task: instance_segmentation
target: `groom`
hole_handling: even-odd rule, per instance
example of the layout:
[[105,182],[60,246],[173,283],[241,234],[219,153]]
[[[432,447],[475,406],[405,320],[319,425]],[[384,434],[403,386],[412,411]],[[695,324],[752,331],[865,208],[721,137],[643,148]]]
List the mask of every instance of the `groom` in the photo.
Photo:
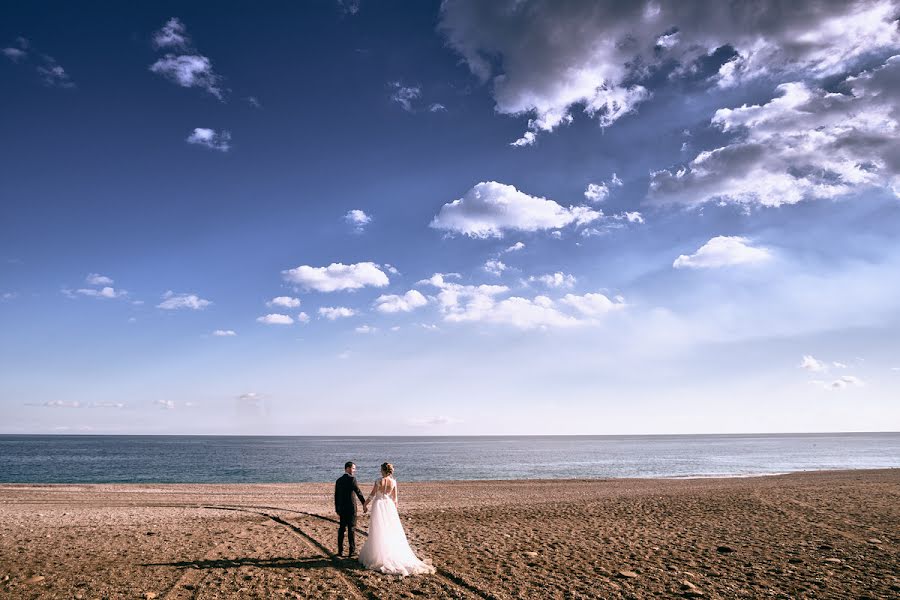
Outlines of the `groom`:
[[354,493],[363,505],[363,513],[367,511],[364,497],[358,486],[355,476],[356,466],[353,462],[347,462],[344,467],[345,473],[336,481],[334,497],[335,511],[339,517],[338,543],[337,541],[338,556],[342,556],[344,535],[346,529],[349,545],[348,556],[353,556],[355,552],[355,535],[354,528],[356,524],[357,510],[356,501],[353,497]]

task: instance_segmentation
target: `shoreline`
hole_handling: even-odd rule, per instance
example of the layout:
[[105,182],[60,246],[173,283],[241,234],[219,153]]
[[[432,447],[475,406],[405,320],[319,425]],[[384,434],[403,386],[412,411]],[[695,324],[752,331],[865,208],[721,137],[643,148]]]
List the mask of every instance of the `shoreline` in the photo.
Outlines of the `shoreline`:
[[[893,597],[900,591],[900,469],[804,472],[750,478],[520,480],[400,482],[399,514],[416,554],[437,566],[437,575],[400,579],[364,570],[357,562],[335,557],[336,525],[333,513],[333,483],[254,484],[0,484],[0,598],[174,598],[247,597],[274,598],[378,598],[442,597],[509,599],[519,598],[780,597],[802,598]],[[369,523],[363,515],[358,522],[361,546]]]
[[[732,474],[697,474],[647,477],[643,476],[563,478],[462,479],[397,480],[407,485],[414,484],[491,483],[529,482],[542,483],[554,482],[558,483],[581,482],[646,481],[672,481],[753,479],[805,474],[854,473],[861,472],[900,471],[900,465],[889,467],[871,467],[832,469],[812,469],[772,472]],[[227,481],[217,482],[203,482],[183,481],[175,482],[153,481],[68,481],[35,482],[5,481],[0,480],[0,488],[15,486],[28,487],[67,486],[142,486],[147,485],[170,486],[272,486],[295,485],[325,485],[334,481],[294,481],[242,482]],[[361,483],[369,480],[357,477]],[[341,475],[336,471],[335,479]]]

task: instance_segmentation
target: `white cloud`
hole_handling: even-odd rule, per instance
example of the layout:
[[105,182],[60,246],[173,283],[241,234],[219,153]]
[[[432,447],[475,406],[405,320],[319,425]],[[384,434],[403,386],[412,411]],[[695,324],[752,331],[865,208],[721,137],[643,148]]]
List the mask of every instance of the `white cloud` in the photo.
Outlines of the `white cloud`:
[[219,86],[220,77],[214,72],[210,59],[205,56],[197,54],[187,54],[183,55],[167,54],[162,58],[158,60],[149,67],[151,71],[164,77],[182,87],[189,88],[195,87],[203,89],[220,100],[223,98],[223,93]]
[[351,317],[357,315],[357,312],[353,309],[346,307],[320,307],[318,310],[318,314],[330,320],[335,320],[341,318]]
[[[465,285],[448,282],[443,274],[435,274],[430,279],[418,282],[439,288],[437,298],[444,320],[450,322],[478,322],[513,326],[524,330],[571,327],[595,323],[598,317],[617,308],[624,307],[624,302],[620,300],[613,302],[601,294],[588,294],[584,296],[567,295],[559,302],[541,294],[533,298],[511,297],[500,300],[497,297],[510,292],[506,286],[490,285]],[[566,314],[562,309],[572,307],[578,315]]]
[[398,269],[392,265],[387,263],[386,262],[383,266],[384,269],[390,273],[394,275],[399,275],[400,273]]
[[602,293],[588,293],[581,296],[568,294],[560,301],[564,304],[571,306],[584,316],[588,318],[598,318],[611,312],[624,309],[627,305],[620,296],[612,300]]
[[82,406],[80,402],[76,401],[71,401],[54,400],[41,403],[26,403],[27,406],[39,406],[53,408],[78,408]]
[[237,399],[243,402],[256,403],[263,400],[263,396],[256,392],[248,392],[238,396]]
[[52,57],[44,55],[42,58],[43,64],[37,66],[37,71],[45,84],[51,87],[74,88],[75,84],[63,67],[58,64]]
[[288,281],[308,289],[323,292],[328,292],[359,289],[368,286],[383,287],[389,284],[389,280],[386,274],[377,267],[372,261],[347,265],[340,263],[333,263],[326,267],[313,267],[304,265],[282,272],[283,277]]
[[802,358],[798,368],[813,372],[821,372],[827,370],[827,366],[822,362],[809,355],[804,355]]
[[184,309],[201,310],[212,304],[212,302],[201,298],[193,294],[177,294],[170,290],[163,295],[163,302],[157,305],[157,308],[169,310]]
[[440,103],[432,103],[429,107],[428,111],[434,113],[439,112],[447,112],[447,108],[442,104]]
[[899,47],[894,0],[874,0],[870,2],[824,2],[800,0],[786,4],[772,0],[750,3],[739,2],[659,0],[650,5],[640,2],[622,2],[515,0],[448,0],[442,4],[439,26],[450,46],[461,55],[472,73],[483,82],[490,82],[497,113],[529,118],[529,133],[547,132],[572,121],[573,112],[579,108],[606,127],[630,112],[650,94],[639,83],[668,63],[678,65],[672,78],[697,70],[697,60],[726,45],[736,51],[736,57],[716,76],[723,86],[758,76],[800,72],[820,76],[841,72],[865,57]]
[[673,268],[717,268],[737,265],[762,263],[772,258],[772,254],[768,249],[752,246],[747,238],[736,236],[718,236],[711,239],[692,255],[680,255],[673,263]]
[[127,296],[127,291],[123,290],[118,290],[109,286],[98,289],[88,288],[83,288],[75,290],[76,293],[81,295],[105,299],[110,299],[121,298]]
[[[623,215],[628,222],[633,223],[644,224],[645,221],[641,213],[637,211],[632,212],[624,212]],[[620,218],[620,216],[616,214],[616,218]]]
[[532,196],[519,191],[513,186],[491,181],[479,183],[468,191],[463,197],[443,205],[438,214],[430,223],[431,227],[478,238],[502,237],[504,230],[526,231],[530,232],[564,227],[572,224],[582,225],[600,218],[603,214],[583,206],[571,206],[566,208],[547,198]]
[[177,18],[173,17],[159,30],[153,35],[153,44],[157,49],[166,48],[187,49],[190,44],[190,40],[186,33],[186,29],[182,22]]
[[507,265],[498,259],[488,259],[483,266],[483,270],[488,273],[498,277],[502,275],[503,271],[508,269]]
[[530,146],[534,144],[536,140],[536,134],[531,131],[525,131],[521,137],[515,140],[508,145],[516,147],[521,147]]
[[256,321],[264,324],[275,325],[290,325],[294,323],[293,318],[288,315],[277,313],[272,313],[258,317]]
[[90,273],[86,278],[86,283],[90,285],[103,286],[109,286],[113,285],[114,281],[110,278],[97,273]]
[[831,381],[812,380],[810,383],[828,390],[839,390],[851,387],[861,387],[865,385],[863,381],[856,377],[851,375],[846,375]]
[[594,183],[589,183],[584,193],[585,198],[594,203],[601,202],[608,198],[610,192],[606,183],[602,183],[598,184]]
[[365,334],[377,332],[377,328],[372,327],[366,324],[354,328],[357,333]]
[[560,272],[555,272],[555,273],[529,277],[528,282],[539,282],[550,288],[572,288],[578,280],[573,275]]
[[13,62],[19,62],[25,59],[27,55],[25,51],[18,48],[11,47],[7,47],[2,49],[2,53]]
[[359,209],[354,209],[347,212],[344,216],[344,220],[353,227],[356,232],[360,233],[364,231],[366,225],[370,223],[372,219],[370,215],[368,215],[363,211]]
[[649,197],[657,202],[695,204],[713,201],[770,206],[793,204],[806,200],[831,199],[871,187],[889,189],[900,197],[900,112],[894,99],[900,91],[900,56],[893,56],[880,67],[843,81],[848,93],[829,92],[799,81],[778,85],[778,95],[765,104],[718,110],[712,120],[713,125],[736,136],[730,144],[698,154],[687,166],[652,173]]
[[845,369],[850,367],[846,364],[838,361],[833,361],[832,364],[835,368]]
[[219,132],[208,128],[195,128],[191,134],[186,139],[187,143],[199,145],[215,150],[223,152],[227,152],[230,148],[230,144],[231,136],[230,132],[224,130]]
[[610,182],[610,184],[615,186],[620,187],[623,185],[623,181],[618,177],[616,173],[613,173]]
[[235,331],[231,330],[225,330],[219,329],[214,331],[213,331],[212,335],[218,337],[231,337],[237,335]]
[[311,320],[310,319],[309,315],[305,312],[300,312],[297,316],[297,321],[300,323],[307,323]]
[[274,298],[266,303],[268,307],[276,306],[286,308],[295,308],[300,307],[301,303],[300,299],[294,297],[284,296],[280,296]]
[[525,244],[520,241],[506,248],[502,253],[507,253],[516,252],[521,250],[525,248]]
[[175,402],[171,400],[156,400],[155,404],[166,410],[173,410],[176,406]]
[[417,86],[407,86],[398,81],[394,81],[389,84],[392,89],[391,100],[401,105],[403,109],[409,112],[413,112],[413,102],[421,97],[421,89]]
[[381,295],[375,301],[375,309],[380,312],[387,313],[410,312],[420,307],[425,306],[428,302],[424,295],[417,290],[410,290],[402,295]]

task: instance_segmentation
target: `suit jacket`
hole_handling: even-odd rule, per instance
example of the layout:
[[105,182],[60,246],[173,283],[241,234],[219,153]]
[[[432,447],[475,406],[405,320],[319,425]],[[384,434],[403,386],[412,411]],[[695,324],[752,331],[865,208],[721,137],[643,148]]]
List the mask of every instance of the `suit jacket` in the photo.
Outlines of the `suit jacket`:
[[365,503],[365,498],[359,488],[357,482],[356,478],[346,473],[336,480],[334,497],[335,505],[335,511],[339,514],[357,514],[357,506],[353,496],[355,494],[361,503]]

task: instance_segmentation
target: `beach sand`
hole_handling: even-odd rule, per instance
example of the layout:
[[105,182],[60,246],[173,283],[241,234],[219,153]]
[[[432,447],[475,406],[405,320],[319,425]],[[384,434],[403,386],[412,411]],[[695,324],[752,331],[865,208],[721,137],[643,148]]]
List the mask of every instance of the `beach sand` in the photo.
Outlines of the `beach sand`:
[[[210,485],[0,485],[0,598],[646,598],[663,597],[746,598],[900,598],[900,469],[887,470],[804,473],[755,478],[664,480],[499,481],[404,483],[400,477],[400,512],[413,547],[439,569],[436,575],[401,579],[364,570],[354,561],[334,558],[336,538],[330,484]],[[365,531],[367,518],[360,518],[360,530]]]

